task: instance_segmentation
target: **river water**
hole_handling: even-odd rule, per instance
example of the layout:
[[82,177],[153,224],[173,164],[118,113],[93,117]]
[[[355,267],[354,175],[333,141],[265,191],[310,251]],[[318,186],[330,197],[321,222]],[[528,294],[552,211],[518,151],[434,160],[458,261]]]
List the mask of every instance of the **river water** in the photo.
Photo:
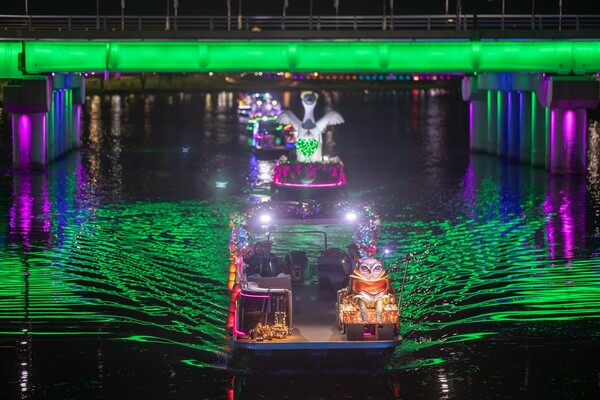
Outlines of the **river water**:
[[[544,170],[468,151],[468,108],[455,87],[427,88],[384,90],[322,90],[315,117],[336,109],[346,121],[325,133],[325,151],[340,156],[345,163],[350,197],[373,201],[382,219],[380,247],[391,248],[396,259],[411,253],[403,301],[402,342],[385,369],[369,372],[348,370],[298,373],[250,374],[227,368],[230,354],[224,328],[229,300],[226,290],[228,270],[229,214],[248,202],[267,197],[273,161],[257,159],[250,151],[242,122],[235,113],[237,92],[154,94],[89,94],[83,111],[82,148],[41,171],[12,171],[10,160],[10,122],[4,112],[0,126],[0,390],[1,399],[393,399],[600,399],[600,202],[597,134],[590,134],[588,144],[589,172],[584,176],[553,176]],[[287,109],[302,114],[298,91],[273,91]],[[395,286],[400,287],[402,272],[392,272]]]

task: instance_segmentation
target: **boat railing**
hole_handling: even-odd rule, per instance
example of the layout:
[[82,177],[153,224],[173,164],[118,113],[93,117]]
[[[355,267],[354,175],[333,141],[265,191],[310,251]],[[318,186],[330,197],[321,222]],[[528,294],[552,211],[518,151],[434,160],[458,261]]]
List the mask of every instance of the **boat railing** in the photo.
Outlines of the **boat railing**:
[[311,230],[307,231],[300,231],[302,232],[294,231],[273,231],[268,233],[267,236],[267,240],[271,240],[275,235],[287,235],[312,234],[323,235],[324,245],[324,250],[328,249],[328,241],[326,232],[322,231],[314,230]]

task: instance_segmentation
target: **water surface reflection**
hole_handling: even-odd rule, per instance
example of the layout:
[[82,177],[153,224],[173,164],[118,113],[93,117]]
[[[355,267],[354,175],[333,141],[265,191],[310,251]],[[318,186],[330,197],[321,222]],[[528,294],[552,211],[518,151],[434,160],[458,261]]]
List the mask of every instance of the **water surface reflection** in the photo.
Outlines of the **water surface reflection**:
[[[0,178],[1,205],[0,240],[4,247],[0,262],[0,363],[3,373],[0,390],[11,398],[147,398],[359,398],[371,399],[530,398],[540,395],[553,398],[596,398],[599,393],[598,306],[600,302],[598,243],[600,201],[594,169],[585,177],[552,176],[541,170],[468,152],[464,105],[455,91],[408,90],[404,91],[345,91],[324,93],[316,115],[331,109],[341,112],[347,122],[325,134],[327,146],[340,155],[347,167],[350,196],[374,200],[382,217],[381,246],[395,250],[388,265],[401,267],[404,256],[412,253],[402,311],[404,341],[385,370],[367,373],[342,372],[262,375],[227,369],[230,354],[224,328],[229,298],[225,290],[228,270],[229,214],[245,203],[269,196],[268,183],[274,161],[257,159],[242,139],[245,129],[232,108],[235,94],[223,92],[198,95],[90,96],[85,107],[82,152],[68,156],[41,173],[8,171]],[[275,93],[298,112],[299,92]],[[597,148],[597,137],[591,134],[588,149]],[[402,267],[391,276],[400,284]]]

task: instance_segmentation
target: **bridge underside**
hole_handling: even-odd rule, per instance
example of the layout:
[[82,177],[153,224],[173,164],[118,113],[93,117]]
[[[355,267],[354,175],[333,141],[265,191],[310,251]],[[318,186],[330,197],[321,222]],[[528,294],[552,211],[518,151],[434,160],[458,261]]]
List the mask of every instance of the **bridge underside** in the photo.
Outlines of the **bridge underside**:
[[500,40],[478,41],[468,40],[446,41],[411,40],[399,41],[368,40],[336,41],[99,41],[25,40],[0,42],[0,78],[18,78],[28,74],[83,72],[254,72],[258,71],[321,72],[379,72],[460,73],[469,74],[491,72],[543,72],[553,74],[594,74],[600,71],[600,41],[590,40]]
[[24,40],[0,42],[0,78],[14,79],[4,90],[4,107],[13,117],[14,164],[16,168],[42,167],[78,144],[79,130],[78,117],[84,98],[84,72],[174,73],[233,72],[254,72],[453,73],[466,75],[463,87],[463,99],[470,102],[471,151],[483,151],[549,169],[553,173],[585,173],[586,109],[596,108],[599,100],[600,40],[465,40],[443,41],[414,40],[394,41],[377,40],[281,41],[160,41]]

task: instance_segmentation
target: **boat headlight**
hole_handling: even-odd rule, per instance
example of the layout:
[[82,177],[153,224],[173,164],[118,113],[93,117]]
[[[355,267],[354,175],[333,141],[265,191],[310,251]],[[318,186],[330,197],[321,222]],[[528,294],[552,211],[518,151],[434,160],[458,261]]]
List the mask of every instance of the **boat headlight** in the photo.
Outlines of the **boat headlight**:
[[268,214],[263,214],[261,215],[260,215],[259,219],[261,223],[266,224],[270,223],[272,219],[270,215]]

